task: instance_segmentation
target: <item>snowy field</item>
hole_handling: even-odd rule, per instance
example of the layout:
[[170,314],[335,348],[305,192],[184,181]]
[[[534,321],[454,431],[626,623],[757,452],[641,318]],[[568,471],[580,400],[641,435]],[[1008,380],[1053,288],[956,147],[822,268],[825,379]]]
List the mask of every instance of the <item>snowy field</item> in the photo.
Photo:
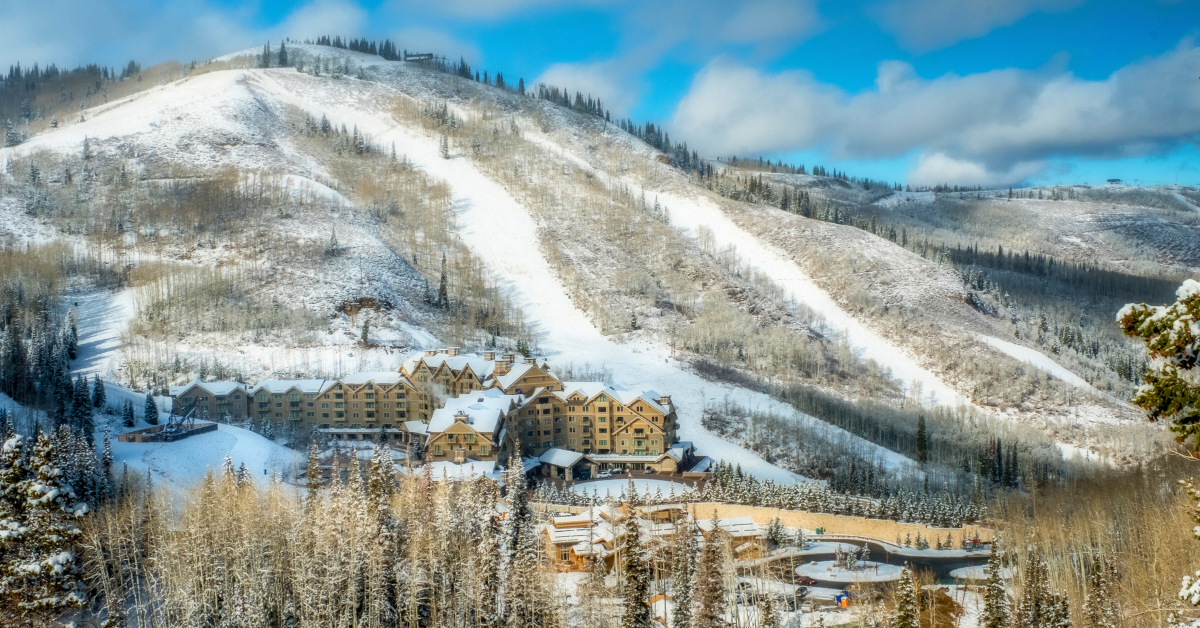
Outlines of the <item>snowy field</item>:
[[1036,350],[1009,342],[1001,339],[981,334],[977,336],[979,340],[1005,354],[1009,356],[1043,370],[1057,378],[1073,385],[1090,391],[1097,392],[1088,382],[1045,355]]
[[820,561],[798,566],[795,570],[797,575],[810,577],[820,581],[826,581],[851,583],[856,582],[884,582],[899,579],[904,567],[868,561],[860,563],[858,569],[850,570],[835,566],[834,561]]
[[250,431],[229,425],[220,424],[218,430],[170,443],[132,443],[118,442],[115,435],[111,436],[115,472],[119,474],[123,464],[127,464],[130,472],[144,476],[148,469],[159,486],[168,486],[175,492],[184,490],[202,481],[207,472],[220,473],[226,454],[230,456],[236,469],[244,463],[251,477],[259,484],[266,481],[276,472],[285,480],[293,480],[305,462],[305,456]]
[[[628,478],[601,480],[572,485],[571,491],[578,494],[587,495],[596,495],[602,499],[609,495],[618,497],[628,489]],[[659,490],[664,497],[670,495],[672,489],[678,495],[691,490],[691,487],[685,484],[661,480],[635,478],[634,482],[636,490],[642,495],[654,496]]]
[[[950,576],[955,579],[972,580],[985,580],[987,577],[986,570],[988,565],[974,565],[955,569],[950,572]],[[1004,567],[1001,571],[1001,578],[1008,579],[1012,577],[1013,572],[1010,567]]]

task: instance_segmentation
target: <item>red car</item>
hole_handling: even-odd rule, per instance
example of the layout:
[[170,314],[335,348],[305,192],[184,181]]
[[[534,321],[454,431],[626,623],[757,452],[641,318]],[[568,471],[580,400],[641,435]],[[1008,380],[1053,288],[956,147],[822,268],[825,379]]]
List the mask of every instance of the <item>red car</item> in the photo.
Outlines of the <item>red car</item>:
[[816,580],[808,576],[798,575],[796,579],[796,583],[803,586],[813,586],[817,584]]

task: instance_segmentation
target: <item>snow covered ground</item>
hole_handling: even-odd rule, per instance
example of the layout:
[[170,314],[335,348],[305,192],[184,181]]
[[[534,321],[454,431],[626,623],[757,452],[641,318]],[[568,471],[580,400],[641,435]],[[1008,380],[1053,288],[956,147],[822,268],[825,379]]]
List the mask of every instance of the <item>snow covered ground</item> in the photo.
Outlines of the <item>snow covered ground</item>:
[[[608,495],[615,497],[619,496],[628,489],[628,478],[595,481],[572,485],[571,491],[578,494],[589,495],[595,495],[603,499]],[[690,490],[690,486],[680,483],[661,480],[634,478],[635,489],[642,495],[653,496],[660,490],[663,496],[669,496],[672,490],[678,495]]]
[[[950,576],[955,579],[978,580],[983,580],[987,578],[986,570],[988,566],[985,564],[958,568],[951,571]],[[1011,567],[1004,567],[1001,571],[1001,576],[1006,579],[1011,578],[1013,574]]]
[[1030,364],[1049,373],[1055,377],[1073,385],[1090,391],[1097,392],[1088,382],[1045,355],[1036,350],[997,338],[981,334],[977,336],[979,340],[1003,353],[1023,362]]
[[[581,311],[576,309],[537,246],[512,244],[537,242],[537,228],[529,212],[513,199],[502,186],[488,178],[464,158],[441,159],[437,140],[418,129],[398,126],[392,118],[389,104],[400,92],[387,84],[349,79],[316,78],[287,70],[234,70],[207,74],[153,89],[125,101],[86,113],[86,122],[72,123],[42,134],[0,156],[46,148],[74,152],[84,137],[154,136],[160,155],[204,167],[219,164],[296,171],[306,178],[321,168],[288,146],[274,144],[268,132],[253,126],[248,116],[266,106],[278,109],[288,105],[356,127],[384,146],[394,141],[398,151],[434,176],[449,183],[460,220],[462,238],[510,292],[540,336],[539,348],[551,359],[600,364],[616,374],[616,385],[647,385],[674,397],[680,406],[680,439],[692,441],[700,453],[738,464],[754,476],[788,483],[802,479],[702,429],[699,419],[705,403],[727,397],[745,407],[763,408],[802,421],[816,421],[758,392],[710,382],[691,372],[688,365],[671,359],[665,347],[644,343],[622,344],[601,334]],[[97,354],[89,357],[87,368],[95,372],[111,371],[121,324],[129,319],[128,301],[96,299],[91,318],[109,325],[109,335],[92,334]],[[293,364],[296,356],[273,356],[274,349],[245,347],[231,352],[250,363]],[[208,133],[256,139],[220,153],[194,133],[202,125]],[[912,466],[905,457],[869,444],[881,462],[892,469]],[[411,324],[404,332],[420,345],[434,340]],[[177,155],[177,148],[191,144],[195,154]],[[405,69],[379,62],[393,73],[404,74]],[[318,363],[328,364],[331,356],[314,356]],[[339,355],[335,362],[356,369]]]
[[230,456],[236,469],[244,463],[255,482],[264,482],[274,473],[279,473],[285,481],[294,479],[305,461],[304,455],[242,428],[220,424],[218,430],[170,443],[136,443],[118,442],[115,434],[111,434],[115,473],[120,473],[123,465],[128,465],[129,471],[142,476],[149,470],[155,482],[161,486],[168,486],[175,494],[201,481],[207,472],[220,473],[226,453]]
[[[784,253],[757,238],[737,225],[709,200],[696,194],[682,195],[662,190],[644,189],[647,198],[653,197],[669,209],[672,224],[690,232],[693,238],[702,226],[712,231],[717,249],[734,246],[740,255],[784,289],[792,300],[806,305],[823,317],[833,332],[845,338],[861,358],[871,360],[886,368],[911,390],[914,384],[920,383],[923,401],[932,405],[961,405],[969,401],[920,365],[899,346],[868,328],[844,310],[793,261]],[[611,177],[589,165],[584,159],[571,153],[570,149],[544,136],[536,140],[579,166],[597,174],[604,180],[611,181]],[[623,177],[618,182],[636,190],[644,190],[632,177]]]
[[66,303],[75,308],[78,314],[77,322],[79,337],[77,360],[71,365],[75,374],[82,374],[90,378],[96,374],[108,381],[116,381],[118,377],[117,369],[121,362],[122,334],[137,314],[132,289],[128,289],[117,292],[102,289],[90,291],[66,294]]
[[820,581],[826,581],[851,583],[856,582],[884,582],[899,579],[904,567],[869,561],[861,563],[859,567],[854,570],[848,570],[842,567],[835,566],[834,561],[820,561],[798,566],[795,571],[798,575],[810,577]]

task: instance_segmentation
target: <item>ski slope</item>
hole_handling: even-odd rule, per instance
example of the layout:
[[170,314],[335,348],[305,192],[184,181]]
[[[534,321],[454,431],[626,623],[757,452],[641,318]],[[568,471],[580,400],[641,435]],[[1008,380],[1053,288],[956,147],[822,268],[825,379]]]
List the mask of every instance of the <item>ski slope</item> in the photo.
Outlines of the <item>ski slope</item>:
[[1048,357],[1036,350],[990,336],[982,335],[977,336],[979,340],[991,347],[1009,356],[1043,370],[1057,378],[1077,387],[1096,392],[1094,388],[1085,380]]
[[[441,159],[437,141],[420,130],[397,126],[390,113],[390,102],[401,93],[395,87],[375,82],[318,78],[284,70],[233,70],[215,72],[146,92],[122,106],[90,114],[86,121],[44,133],[17,148],[23,151],[41,148],[75,151],[83,137],[116,137],[142,133],[169,154],[181,140],[193,138],[197,127],[211,124],[225,134],[261,135],[259,130],[246,128],[242,112],[268,107],[280,111],[288,105],[358,128],[383,145],[395,142],[397,152],[450,185],[463,240],[503,283],[541,338],[541,347],[552,360],[599,363],[616,373],[615,385],[650,386],[673,396],[680,405],[680,439],[693,441],[698,453],[741,465],[744,471],[760,478],[790,483],[804,478],[769,464],[757,455],[709,433],[699,423],[704,404],[727,397],[745,407],[766,409],[802,421],[824,424],[758,392],[710,382],[690,371],[689,365],[672,360],[663,347],[643,343],[619,344],[601,334],[580,310],[576,309],[537,245],[537,228],[530,214],[501,187],[463,158]],[[99,330],[86,341],[95,344],[85,366],[92,372],[110,372],[119,342],[119,333],[129,316],[128,304],[98,297],[86,307]],[[865,447],[886,466],[893,469],[912,468],[914,463],[900,455],[862,440]],[[251,146],[219,157],[235,165],[255,157]],[[201,148],[196,159],[207,166],[219,155]],[[278,166],[283,159],[274,155],[259,167]],[[293,167],[306,159],[291,153]],[[139,463],[154,469],[156,458]],[[190,113],[182,120],[174,113],[185,110]],[[290,148],[274,147],[285,154]]]
[[[911,391],[920,383],[923,404],[956,406],[968,403],[968,398],[960,394],[927,369],[921,366],[902,348],[869,328],[844,310],[787,255],[773,246],[763,242],[737,225],[709,200],[694,194],[686,196],[660,190],[645,189],[630,177],[624,177],[618,182],[659,201],[669,210],[672,225],[690,232],[693,237],[702,226],[712,231],[717,248],[735,247],[739,254],[786,291],[789,297],[797,303],[803,303],[825,319],[827,325],[833,332],[846,339],[861,359],[872,360],[889,371]],[[606,181],[613,182],[607,173],[595,169],[582,158],[549,138],[531,133],[527,136],[542,146]]]

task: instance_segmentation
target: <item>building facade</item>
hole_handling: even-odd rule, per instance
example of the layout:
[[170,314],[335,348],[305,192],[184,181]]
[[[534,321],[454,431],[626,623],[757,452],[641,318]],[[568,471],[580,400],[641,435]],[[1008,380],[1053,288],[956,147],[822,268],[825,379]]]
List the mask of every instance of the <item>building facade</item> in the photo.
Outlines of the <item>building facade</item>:
[[633,389],[596,382],[561,382],[546,362],[513,354],[464,354],[457,348],[424,351],[405,360],[397,371],[351,373],[339,379],[265,380],[251,387],[235,382],[195,382],[170,388],[176,414],[194,410],[211,420],[271,422],[277,433],[321,432],[334,439],[384,441],[427,448],[434,460],[493,460],[514,450],[526,458],[537,458],[558,450],[586,454],[590,472],[612,469],[674,471],[683,463],[677,443],[677,413],[670,397],[648,389]]

